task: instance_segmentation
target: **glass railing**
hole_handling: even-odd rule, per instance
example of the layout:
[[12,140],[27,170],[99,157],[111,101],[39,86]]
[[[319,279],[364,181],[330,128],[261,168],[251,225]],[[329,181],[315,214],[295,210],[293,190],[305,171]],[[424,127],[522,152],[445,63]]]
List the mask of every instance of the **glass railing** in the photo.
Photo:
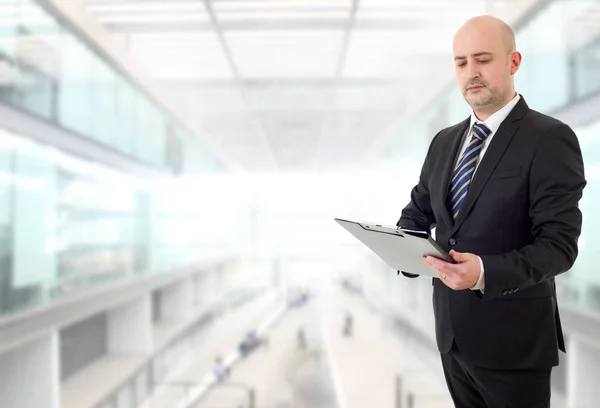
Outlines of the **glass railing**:
[[[136,275],[170,271],[191,265],[212,255],[230,252],[237,235],[228,230],[240,219],[215,219],[213,211],[222,199],[216,192],[210,196],[195,194],[185,186],[171,188],[166,198],[163,188],[175,183],[175,178],[169,177],[148,181],[82,160],[53,148],[21,137],[0,128],[0,316],[49,303],[83,290],[118,282]],[[178,197],[185,197],[184,207]],[[215,235],[216,228],[224,232]],[[195,186],[201,190],[199,181]]]
[[584,98],[593,94],[600,92],[600,36],[594,40],[588,43],[574,52],[571,57],[571,72],[573,88],[572,95],[574,99]]
[[0,101],[52,122],[64,128],[96,141],[153,166],[178,172],[185,169],[183,162],[185,149],[196,153],[191,157],[187,157],[190,161],[203,163],[208,171],[214,170],[216,160],[190,131],[186,129],[157,102],[136,85],[135,80],[128,77],[106,61],[102,54],[74,32],[72,28],[60,22],[35,0],[3,0],[0,4]]
[[556,279],[557,289],[557,295],[560,303],[565,303],[575,308],[583,309],[594,312],[600,316],[600,284],[591,283],[585,280],[570,276],[567,274]]

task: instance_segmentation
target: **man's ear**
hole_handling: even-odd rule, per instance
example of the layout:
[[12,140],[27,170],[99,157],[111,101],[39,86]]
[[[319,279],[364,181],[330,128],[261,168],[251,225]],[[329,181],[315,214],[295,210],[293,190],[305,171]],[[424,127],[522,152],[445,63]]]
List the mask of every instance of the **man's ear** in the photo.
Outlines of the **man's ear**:
[[515,51],[510,54],[509,59],[510,57],[510,74],[513,75],[517,72],[520,67],[522,60],[522,56],[520,52],[516,51]]

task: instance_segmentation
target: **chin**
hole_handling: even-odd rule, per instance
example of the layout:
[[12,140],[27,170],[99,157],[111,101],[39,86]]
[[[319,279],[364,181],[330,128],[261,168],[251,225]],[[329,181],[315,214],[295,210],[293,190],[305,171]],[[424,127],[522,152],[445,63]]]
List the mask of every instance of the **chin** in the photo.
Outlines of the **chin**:
[[482,107],[489,106],[491,103],[493,98],[490,98],[489,95],[483,95],[480,94],[476,95],[470,95],[467,97],[467,101],[471,107]]

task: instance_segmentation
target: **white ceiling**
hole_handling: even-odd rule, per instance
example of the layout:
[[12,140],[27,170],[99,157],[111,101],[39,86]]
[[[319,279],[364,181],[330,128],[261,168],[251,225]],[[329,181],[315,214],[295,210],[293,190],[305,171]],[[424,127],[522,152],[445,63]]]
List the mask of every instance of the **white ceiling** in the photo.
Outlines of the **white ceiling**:
[[169,0],[81,0],[87,8],[138,60],[144,67],[174,93],[181,106],[244,168],[251,171],[324,171],[348,167],[361,160],[376,141],[395,133],[399,119],[422,104],[452,80],[453,71],[451,45],[454,32],[467,18],[481,14],[493,14],[511,23],[539,0]]

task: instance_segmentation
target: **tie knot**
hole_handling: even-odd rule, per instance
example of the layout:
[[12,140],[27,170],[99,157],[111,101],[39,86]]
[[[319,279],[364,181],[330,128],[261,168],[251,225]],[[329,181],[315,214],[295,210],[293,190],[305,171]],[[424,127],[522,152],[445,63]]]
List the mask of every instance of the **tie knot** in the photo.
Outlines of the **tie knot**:
[[491,130],[483,123],[475,123],[473,126],[473,133],[477,138],[481,140],[485,140],[491,133]]

